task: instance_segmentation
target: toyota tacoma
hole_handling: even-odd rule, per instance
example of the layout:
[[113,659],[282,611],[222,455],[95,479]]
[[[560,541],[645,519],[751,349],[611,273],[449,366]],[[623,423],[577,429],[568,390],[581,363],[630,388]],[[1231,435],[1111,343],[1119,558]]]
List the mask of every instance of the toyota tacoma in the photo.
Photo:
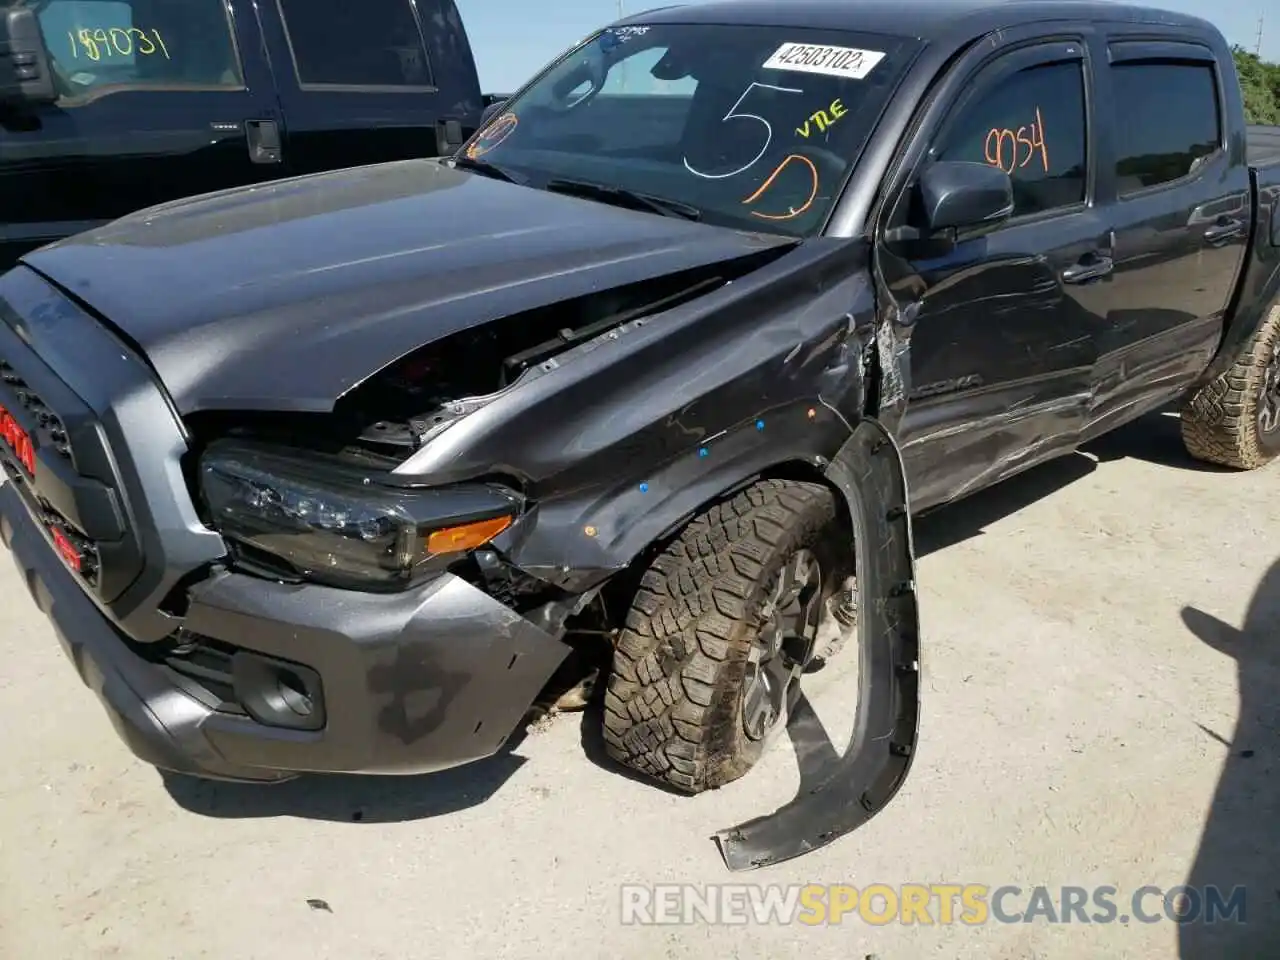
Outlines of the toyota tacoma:
[[724,1],[641,13],[594,33],[486,113],[480,130],[453,155],[308,176],[159,205],[29,254],[0,280],[2,538],[66,650],[131,750],[157,768],[211,778],[274,782],[313,770],[402,775],[456,766],[497,752],[538,702],[571,688],[604,652],[602,736],[614,760],[685,793],[738,780],[794,712],[801,678],[850,647],[858,708],[849,749],[809,776],[795,802],[718,836],[730,867],[760,866],[822,846],[882,810],[906,776],[916,744],[920,666],[910,519],[1077,447],[1150,411],[1178,401],[1190,453],[1235,468],[1257,468],[1280,453],[1280,167],[1271,134],[1247,128],[1229,46],[1202,20],[1108,2],[916,2]]

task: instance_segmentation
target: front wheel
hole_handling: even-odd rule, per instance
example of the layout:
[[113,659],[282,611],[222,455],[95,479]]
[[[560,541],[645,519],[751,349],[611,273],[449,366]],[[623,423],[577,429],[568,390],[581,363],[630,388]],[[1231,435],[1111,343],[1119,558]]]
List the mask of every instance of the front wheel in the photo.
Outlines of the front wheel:
[[1238,469],[1249,470],[1263,466],[1280,454],[1280,309],[1274,307],[1245,352],[1230,369],[1201,388],[1186,405],[1181,414],[1183,441],[1190,454],[1200,460]]
[[787,715],[801,674],[814,658],[821,622],[832,597],[850,571],[852,548],[832,491],[819,483],[761,480],[694,519],[645,572],[617,644],[605,697],[604,736],[607,752],[614,760],[686,793],[699,793],[739,779],[756,764],[768,739]]

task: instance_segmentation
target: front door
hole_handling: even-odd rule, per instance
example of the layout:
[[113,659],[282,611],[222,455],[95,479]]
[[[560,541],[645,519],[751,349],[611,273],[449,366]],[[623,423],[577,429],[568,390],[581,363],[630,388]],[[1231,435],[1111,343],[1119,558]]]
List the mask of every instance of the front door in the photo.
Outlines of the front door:
[[[980,66],[940,123],[917,173],[936,160],[982,162],[1003,167],[1013,180],[1015,208],[1010,219],[993,232],[960,235],[950,249],[880,242],[879,264],[899,315],[910,318],[910,385],[899,433],[914,508],[921,509],[957,498],[1074,445],[1088,410],[1109,261],[1109,225],[1090,197],[1092,154],[1087,92],[1090,80],[1084,43],[1062,41],[1021,48]],[[889,216],[888,228],[912,224],[913,177]]]
[[0,268],[25,251],[156,203],[279,176],[279,165],[252,153],[250,136],[275,118],[275,102],[268,69],[259,58],[240,54],[259,50],[260,39],[253,16],[231,16],[225,0],[37,0],[29,5],[36,10],[61,98],[54,105],[0,117]]

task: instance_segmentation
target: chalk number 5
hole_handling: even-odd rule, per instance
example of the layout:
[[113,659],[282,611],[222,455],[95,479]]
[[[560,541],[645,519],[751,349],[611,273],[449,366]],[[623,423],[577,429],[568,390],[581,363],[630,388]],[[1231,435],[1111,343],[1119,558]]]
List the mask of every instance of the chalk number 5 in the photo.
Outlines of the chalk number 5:
[[756,88],[763,88],[783,92],[801,94],[802,90],[752,82],[722,119],[722,123],[733,121],[749,121],[759,125],[762,142],[757,154],[743,166],[726,173],[708,173],[697,169],[689,163],[687,156],[683,158],[684,165],[689,172],[700,177],[713,180],[730,178],[748,170],[764,156],[772,141],[773,130],[769,122],[761,116],[740,110]]

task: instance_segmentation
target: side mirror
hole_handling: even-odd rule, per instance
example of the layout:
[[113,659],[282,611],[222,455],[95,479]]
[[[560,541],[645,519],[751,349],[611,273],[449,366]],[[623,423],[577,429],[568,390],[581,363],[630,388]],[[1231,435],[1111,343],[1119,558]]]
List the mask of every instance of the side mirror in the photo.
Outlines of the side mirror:
[[481,115],[480,126],[482,128],[486,126],[490,121],[495,116],[503,110],[507,101],[503,99],[494,100],[484,107]]
[[940,161],[931,165],[923,174],[920,183],[920,199],[926,223],[931,232],[960,228],[992,225],[1009,218],[1014,208],[1012,181],[1008,174],[999,168],[985,163],[949,161]]
[[0,17],[0,104],[15,105],[34,105],[55,103],[57,96],[49,55],[34,11],[26,7],[6,9]]

